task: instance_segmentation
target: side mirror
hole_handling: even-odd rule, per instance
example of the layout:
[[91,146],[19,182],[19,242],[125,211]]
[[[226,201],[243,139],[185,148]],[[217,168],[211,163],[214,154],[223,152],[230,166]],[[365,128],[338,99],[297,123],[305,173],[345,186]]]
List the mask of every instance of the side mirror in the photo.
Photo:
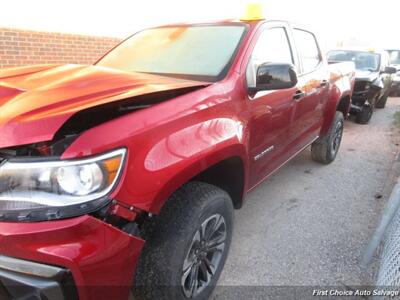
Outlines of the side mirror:
[[394,67],[387,66],[386,68],[385,66],[384,73],[390,74],[394,74],[397,73],[397,69]]
[[276,63],[264,63],[258,67],[256,77],[256,87],[251,89],[254,92],[266,90],[271,90],[286,89],[294,87],[298,83],[297,73],[294,66],[292,64]]

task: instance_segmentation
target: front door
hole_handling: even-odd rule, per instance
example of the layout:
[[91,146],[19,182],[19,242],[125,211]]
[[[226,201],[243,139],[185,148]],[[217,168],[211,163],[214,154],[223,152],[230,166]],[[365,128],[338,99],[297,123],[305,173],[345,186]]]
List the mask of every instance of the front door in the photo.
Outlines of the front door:
[[[287,137],[289,133],[291,118],[294,106],[293,95],[297,88],[280,90],[264,91],[249,95],[250,129],[250,160],[251,174],[250,183],[252,187],[262,180],[275,169],[281,165],[287,158],[284,152],[288,141]],[[294,63],[290,41],[288,37],[288,30],[285,25],[273,25],[269,24],[268,27],[262,28],[260,32],[246,71],[246,79],[248,87],[255,87],[256,72],[259,65],[271,62],[290,63]]]

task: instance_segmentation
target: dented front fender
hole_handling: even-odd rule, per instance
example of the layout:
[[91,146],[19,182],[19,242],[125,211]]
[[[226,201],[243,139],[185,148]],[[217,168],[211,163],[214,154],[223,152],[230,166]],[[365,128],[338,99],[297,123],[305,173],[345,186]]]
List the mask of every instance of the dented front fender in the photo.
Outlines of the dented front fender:
[[[242,120],[230,116],[239,115],[235,111],[239,107],[232,106],[230,101],[222,99],[216,101],[202,98],[203,89],[177,98],[137,112],[115,119],[84,132],[65,152],[61,158],[66,159],[93,155],[114,149],[124,147],[128,149],[127,159],[124,172],[119,186],[110,197],[119,201],[156,214],[172,192],[207,168],[227,158],[234,157],[240,157],[246,165],[248,154],[245,146],[244,125]],[[222,116],[214,110],[224,111],[226,116]],[[173,108],[177,106],[184,108],[178,112]]]

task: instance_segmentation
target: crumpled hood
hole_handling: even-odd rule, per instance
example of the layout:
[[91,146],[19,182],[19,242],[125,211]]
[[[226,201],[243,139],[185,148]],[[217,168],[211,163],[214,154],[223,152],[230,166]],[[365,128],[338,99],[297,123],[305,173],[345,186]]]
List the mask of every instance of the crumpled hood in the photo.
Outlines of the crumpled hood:
[[43,65],[37,66],[0,70],[0,148],[22,145],[51,140],[59,128],[73,115],[81,110],[131,97],[164,91],[192,87],[209,85],[209,83],[179,79],[140,73],[133,73],[95,66],[69,65]]
[[372,82],[379,76],[379,72],[373,72],[366,70],[360,71],[362,70],[357,70],[355,75],[357,81],[367,81]]

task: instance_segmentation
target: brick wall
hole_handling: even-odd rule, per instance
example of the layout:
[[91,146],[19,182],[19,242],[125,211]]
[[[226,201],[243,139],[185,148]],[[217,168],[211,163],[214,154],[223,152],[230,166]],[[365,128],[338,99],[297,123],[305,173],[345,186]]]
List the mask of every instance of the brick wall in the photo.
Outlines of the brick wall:
[[89,64],[94,62],[103,54],[112,47],[117,44],[120,40],[115,38],[86,36],[80,35],[58,33],[31,31],[8,28],[0,28],[0,68],[47,63],[66,63]]

